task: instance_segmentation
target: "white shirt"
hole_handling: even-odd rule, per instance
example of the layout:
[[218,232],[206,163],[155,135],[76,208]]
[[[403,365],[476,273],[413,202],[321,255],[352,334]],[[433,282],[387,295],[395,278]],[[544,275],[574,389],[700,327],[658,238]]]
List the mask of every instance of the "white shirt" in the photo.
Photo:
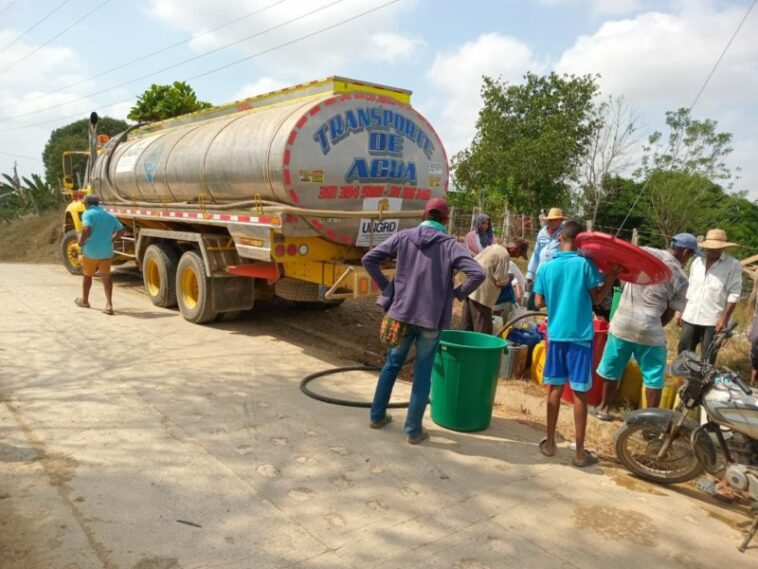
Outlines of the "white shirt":
[[687,305],[682,315],[682,319],[689,324],[704,326],[715,326],[723,315],[726,308],[727,303],[737,303],[740,297],[742,281],[742,268],[738,260],[722,252],[721,257],[714,263],[706,273],[706,257],[696,257],[691,265],[687,298]]
[[[508,273],[513,274],[514,278],[512,284],[518,283],[521,289],[522,295],[526,288],[526,280],[522,272],[516,264],[512,261],[511,261],[508,269]],[[516,301],[521,301],[517,294]],[[516,293],[515,288],[514,289],[514,293]]]
[[679,261],[670,253],[666,251],[644,247],[643,249],[666,263],[673,275],[669,282],[650,285],[625,284],[620,302],[610,325],[610,333],[623,340],[640,344],[655,346],[665,346],[666,340],[661,317],[668,308],[679,312],[685,306],[688,281]]

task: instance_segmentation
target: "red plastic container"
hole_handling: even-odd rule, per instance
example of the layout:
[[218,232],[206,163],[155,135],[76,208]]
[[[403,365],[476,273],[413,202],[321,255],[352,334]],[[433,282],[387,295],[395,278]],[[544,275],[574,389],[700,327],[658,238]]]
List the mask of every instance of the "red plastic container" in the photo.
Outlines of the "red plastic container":
[[[593,375],[592,386],[588,394],[588,403],[591,405],[597,405],[601,402],[602,398],[604,379],[597,375],[596,370],[602,357],[607,340],[610,323],[608,321],[595,319],[593,322],[594,327],[593,350]],[[567,384],[562,395],[562,400],[573,405],[573,392]]]

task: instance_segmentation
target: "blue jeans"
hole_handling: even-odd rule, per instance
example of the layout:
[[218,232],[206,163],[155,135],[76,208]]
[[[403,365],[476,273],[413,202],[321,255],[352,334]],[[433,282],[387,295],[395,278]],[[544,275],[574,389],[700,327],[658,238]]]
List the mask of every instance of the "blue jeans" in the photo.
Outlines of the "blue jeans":
[[439,330],[430,330],[412,325],[398,347],[389,349],[386,361],[380,373],[371,409],[370,418],[371,422],[379,422],[385,417],[394,384],[399,372],[405,361],[411,347],[415,342],[416,350],[416,358],[413,365],[413,386],[405,424],[405,431],[408,437],[418,437],[422,431],[422,421],[428,401],[431,385],[431,378],[434,360],[441,333]]

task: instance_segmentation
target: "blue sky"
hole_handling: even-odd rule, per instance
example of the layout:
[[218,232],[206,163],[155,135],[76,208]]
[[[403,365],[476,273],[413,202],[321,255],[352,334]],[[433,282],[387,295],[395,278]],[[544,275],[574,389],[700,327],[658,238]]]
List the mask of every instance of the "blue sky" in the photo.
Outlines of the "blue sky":
[[[0,172],[9,172],[16,159],[21,173],[42,172],[39,158],[51,130],[94,111],[124,118],[134,97],[152,84],[188,79],[240,59],[271,50],[227,69],[190,81],[200,97],[218,104],[276,88],[329,75],[340,75],[407,88],[414,92],[414,104],[436,126],[450,155],[468,145],[474,132],[482,73],[517,82],[526,71],[544,72],[599,73],[602,93],[622,96],[635,109],[641,133],[662,129],[664,111],[689,105],[751,2],[703,0],[401,0],[344,25],[278,50],[280,45],[385,4],[386,0],[111,0],[55,40],[51,38],[101,4],[102,0],[71,0],[23,37],[17,36],[55,9],[64,0],[0,0]],[[717,119],[721,128],[735,134],[730,167],[743,169],[734,187],[758,199],[758,10],[751,14],[694,111],[696,117]],[[179,42],[186,42],[164,53],[92,80],[94,75]],[[256,14],[211,33],[203,33],[257,10]],[[211,52],[216,52],[179,66],[182,61]],[[225,45],[258,34],[231,47]]]

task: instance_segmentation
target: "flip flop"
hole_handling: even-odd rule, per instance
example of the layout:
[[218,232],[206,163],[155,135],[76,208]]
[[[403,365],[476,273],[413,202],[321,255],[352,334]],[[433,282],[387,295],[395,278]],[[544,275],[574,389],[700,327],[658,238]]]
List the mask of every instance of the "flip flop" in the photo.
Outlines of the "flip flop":
[[594,465],[598,463],[598,457],[590,452],[585,450],[585,459],[580,461],[575,458],[572,460],[572,464],[576,467],[581,468],[585,468]]
[[89,308],[91,307],[89,303],[85,303],[81,298],[75,298],[74,302],[78,307],[83,308]]
[[102,312],[107,315],[114,315],[114,310],[111,308],[104,308]]
[[605,422],[609,422],[613,420],[613,417],[608,413],[597,411],[596,410],[595,416],[597,419]]
[[551,453],[548,452],[546,447],[547,443],[547,438],[543,438],[539,443],[539,449],[541,453],[542,454],[547,457],[553,457],[555,454],[555,450]]
[[697,483],[697,487],[702,491],[719,501],[728,504],[738,504],[742,502],[741,498],[738,494],[726,493],[719,488],[717,483],[706,478],[701,478]]

